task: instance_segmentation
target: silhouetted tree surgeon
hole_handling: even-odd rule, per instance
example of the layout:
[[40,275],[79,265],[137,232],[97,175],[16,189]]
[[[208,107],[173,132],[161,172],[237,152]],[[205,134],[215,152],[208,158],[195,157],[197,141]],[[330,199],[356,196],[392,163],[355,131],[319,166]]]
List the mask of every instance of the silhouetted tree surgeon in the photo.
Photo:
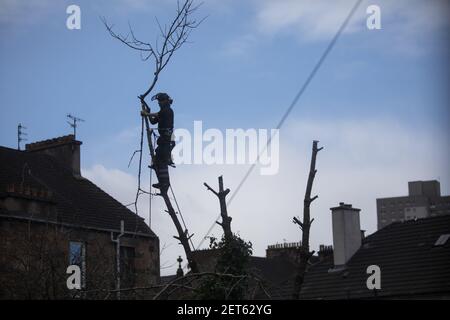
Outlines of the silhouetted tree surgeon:
[[[158,124],[158,130],[159,136],[157,140],[157,147],[155,151],[155,156],[151,167],[155,170],[158,177],[158,183],[152,185],[153,187],[158,188],[162,191],[166,191],[170,185],[170,182],[168,170],[168,166],[173,164],[171,154],[171,152],[175,144],[172,138],[174,123],[174,113],[171,107],[173,101],[167,93],[159,93],[154,95],[151,100],[157,100],[160,108],[160,111],[156,113],[143,112],[149,119],[152,124]],[[146,110],[150,110],[142,97],[141,96],[141,101],[145,104]]]

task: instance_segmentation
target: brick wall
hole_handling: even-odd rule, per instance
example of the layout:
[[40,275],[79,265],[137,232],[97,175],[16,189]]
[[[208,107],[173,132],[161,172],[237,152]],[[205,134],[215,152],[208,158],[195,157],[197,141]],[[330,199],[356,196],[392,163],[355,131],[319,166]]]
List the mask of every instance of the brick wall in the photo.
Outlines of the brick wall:
[[[111,240],[111,234],[107,232],[86,229],[65,227],[51,223],[32,222],[28,220],[0,217],[0,282],[0,298],[19,299],[69,299],[75,297],[91,299],[103,299],[108,294],[107,290],[115,289],[116,246]],[[132,235],[126,235],[121,238],[121,244],[134,249],[134,285],[141,287],[159,283],[160,279],[159,266],[159,238],[136,237]],[[85,284],[84,293],[68,290],[66,284],[67,276],[66,269],[69,264],[69,244],[71,240],[83,243],[85,247]],[[121,298],[146,298],[145,291],[122,293]],[[116,298],[115,294],[110,294],[108,298]]]

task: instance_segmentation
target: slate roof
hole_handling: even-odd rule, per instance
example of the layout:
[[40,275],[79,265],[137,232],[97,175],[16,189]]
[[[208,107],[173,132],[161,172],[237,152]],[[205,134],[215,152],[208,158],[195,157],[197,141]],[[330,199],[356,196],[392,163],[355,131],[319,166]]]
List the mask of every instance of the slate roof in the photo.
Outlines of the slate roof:
[[[304,284],[300,295],[302,299],[340,299],[397,298],[419,297],[429,295],[438,295],[450,296],[450,240],[440,246],[434,246],[441,234],[450,234],[450,215],[441,216],[403,222],[395,222],[378,231],[364,239],[361,247],[350,260],[344,270],[331,272],[333,268],[333,260],[332,256],[312,266],[306,275]],[[371,265],[378,265],[381,270],[381,289],[374,292],[367,289],[366,281],[369,276],[366,272],[366,268]],[[291,291],[285,287],[284,292]]]
[[294,263],[283,257],[277,257],[271,258],[251,256],[249,263],[249,271],[254,274],[265,280],[270,286],[277,286],[289,279],[290,279],[292,274],[296,272],[296,267]]
[[[48,219],[54,222],[102,230],[120,230],[120,220],[124,220],[125,231],[152,237],[157,237],[144,221],[144,219],[138,216],[87,179],[74,176],[71,171],[51,156],[44,154],[17,150],[4,147],[0,147],[0,197],[17,196],[16,192],[11,192],[11,186],[22,186],[36,191],[33,198],[52,203],[56,206],[56,215]],[[25,218],[31,218],[29,213],[23,212],[8,212],[2,211],[0,214]]]

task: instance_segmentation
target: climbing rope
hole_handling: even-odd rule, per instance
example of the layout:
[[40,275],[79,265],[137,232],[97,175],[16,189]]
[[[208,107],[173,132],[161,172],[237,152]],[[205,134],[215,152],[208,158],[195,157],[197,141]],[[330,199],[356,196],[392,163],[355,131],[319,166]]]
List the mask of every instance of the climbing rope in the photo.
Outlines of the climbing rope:
[[150,190],[149,195],[149,226],[151,229],[152,215],[152,200],[153,194],[151,193],[152,183],[152,176],[153,171],[150,167],[150,174],[149,181],[150,185],[149,190]]
[[[150,181],[149,192],[149,226],[151,229],[152,213],[152,201],[154,194],[150,191],[152,191],[152,182],[153,170],[154,169],[150,168],[150,176],[149,183]],[[156,139],[156,135],[154,131],[152,131],[153,137],[153,145],[155,145]],[[150,164],[153,164],[153,160],[152,158],[152,163]]]
[[174,200],[177,207],[178,212],[181,218],[182,222],[187,234],[187,236],[191,244],[193,250],[195,247],[193,243],[191,238],[187,232],[187,230],[188,230],[184,219],[179,206],[178,203],[178,202],[174,193],[172,186],[170,184],[170,189]]

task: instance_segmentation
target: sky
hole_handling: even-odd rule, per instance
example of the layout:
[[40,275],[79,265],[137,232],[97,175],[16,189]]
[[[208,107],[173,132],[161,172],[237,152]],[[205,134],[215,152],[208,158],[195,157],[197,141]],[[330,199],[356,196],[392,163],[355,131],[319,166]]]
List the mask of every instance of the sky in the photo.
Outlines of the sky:
[[[301,234],[291,217],[301,215],[313,139],[325,148],[319,153],[313,193],[320,197],[311,206],[314,221],[311,231],[311,247],[316,250],[320,244],[332,244],[330,208],[343,201],[361,209],[361,227],[369,234],[376,231],[376,198],[407,195],[407,181],[436,179],[440,181],[442,194],[450,194],[449,101],[449,3],[444,0],[363,1],[319,71],[290,114],[280,132],[280,165],[278,174],[263,177],[255,170],[229,206],[233,230],[253,243],[254,255],[263,256],[269,244],[299,241]],[[151,61],[142,61],[138,54],[109,36],[100,19],[104,17],[113,24],[115,31],[125,33],[130,22],[137,37],[153,44],[158,32],[155,17],[163,23],[171,21],[177,1],[162,0],[68,1],[34,0],[24,1],[0,0],[0,145],[17,148],[17,123],[27,126],[28,143],[72,133],[65,116],[70,113],[84,119],[78,129],[77,138],[82,141],[82,174],[124,204],[133,203],[137,182],[137,160],[128,165],[131,154],[139,147],[140,125],[139,104],[136,96],[147,89],[152,79],[153,65]],[[203,128],[232,129],[270,129],[276,126],[355,2],[351,0],[220,0],[206,0],[197,12],[197,18],[207,18],[192,34],[189,40],[175,55],[160,77],[156,90],[167,92],[174,98],[175,126],[193,131],[193,121],[203,121]],[[223,174],[225,186],[234,191],[250,165],[186,165],[171,169],[172,185],[195,245],[199,244],[219,213],[218,199],[204,188],[203,181],[217,188],[217,177]],[[155,197],[152,201],[151,226],[160,238],[162,274],[174,273],[177,255],[185,256],[174,237],[175,229],[164,209],[162,199]],[[381,8],[381,30],[370,30],[366,27],[367,7],[375,4]],[[73,3],[81,8],[81,30],[68,30],[66,8]],[[141,196],[138,213],[149,221],[149,197]],[[143,175],[144,186],[148,189],[149,172],[146,168]],[[220,236],[222,231],[216,225],[211,235]]]

